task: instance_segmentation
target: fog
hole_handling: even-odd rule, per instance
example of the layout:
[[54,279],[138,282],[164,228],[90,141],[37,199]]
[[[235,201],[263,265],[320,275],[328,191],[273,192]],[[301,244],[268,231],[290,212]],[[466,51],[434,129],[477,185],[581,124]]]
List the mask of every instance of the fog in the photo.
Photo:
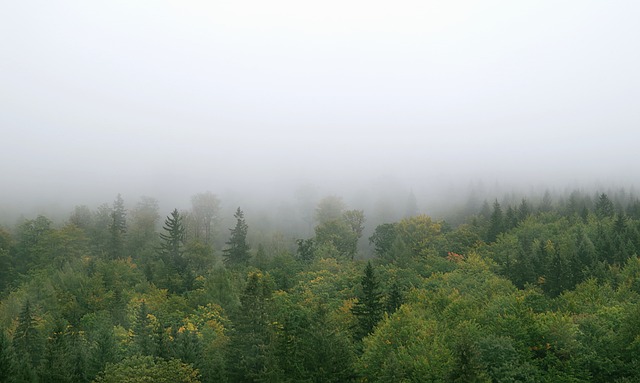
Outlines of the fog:
[[488,192],[535,191],[551,188],[616,186],[631,187],[638,182],[640,128],[640,52],[638,48],[640,4],[633,1],[374,1],[103,1],[23,1],[0,2],[0,175],[0,213],[9,216],[49,207],[66,209],[75,205],[109,202],[120,192],[132,204],[142,195],[157,197],[164,209],[188,207],[190,195],[207,190],[219,195],[225,206],[294,204],[299,190],[312,190],[315,199],[328,194],[342,195],[352,207],[394,198],[404,199],[413,190],[421,209],[433,209],[447,201],[464,201],[471,186]]

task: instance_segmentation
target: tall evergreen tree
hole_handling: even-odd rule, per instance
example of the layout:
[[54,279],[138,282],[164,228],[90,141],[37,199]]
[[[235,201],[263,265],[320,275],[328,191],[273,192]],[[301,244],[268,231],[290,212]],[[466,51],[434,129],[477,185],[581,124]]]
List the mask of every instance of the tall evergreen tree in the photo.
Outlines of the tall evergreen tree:
[[155,356],[156,344],[154,337],[154,325],[151,321],[148,308],[145,301],[143,300],[140,305],[136,314],[135,321],[132,327],[133,333],[133,342],[134,348],[137,354],[145,356]]
[[182,218],[177,209],[174,209],[170,216],[165,219],[165,223],[163,227],[165,233],[160,233],[159,236],[162,241],[160,251],[164,259],[175,265],[182,264],[182,257],[184,253],[184,241],[185,229],[182,220]]
[[76,381],[74,374],[74,364],[71,340],[72,339],[67,327],[67,322],[59,319],[55,323],[51,333],[48,336],[44,352],[43,363],[41,377],[42,382],[60,383],[67,382],[71,383]]
[[523,198],[519,207],[517,213],[518,217],[518,221],[524,221],[531,213],[531,208],[530,208],[528,203],[527,203],[526,199]]
[[257,382],[265,369],[268,355],[266,353],[270,338],[268,312],[272,296],[273,287],[268,275],[253,272],[249,274],[245,287],[240,297],[241,307],[236,311],[234,320],[235,330],[232,335],[230,354],[229,372],[231,380],[235,382]]
[[124,255],[124,244],[127,227],[126,226],[126,210],[124,206],[124,202],[120,194],[118,194],[116,200],[114,201],[111,213],[111,220],[109,226],[110,241],[109,254],[112,259],[122,258]]
[[380,290],[379,283],[375,275],[373,267],[370,262],[368,262],[361,281],[361,287],[362,289],[357,301],[351,309],[352,314],[357,318],[357,326],[355,329],[355,335],[357,339],[361,339],[371,333],[377,324],[382,318],[384,309],[383,296]]
[[27,300],[24,305],[18,317],[18,324],[14,336],[13,344],[19,360],[18,374],[22,378],[17,380],[29,381],[34,380],[35,372],[40,363],[42,347],[41,340],[36,325],[36,317],[29,300]]
[[248,226],[245,221],[243,211],[238,207],[234,216],[237,220],[236,225],[233,229],[230,229],[231,235],[229,239],[226,243],[229,246],[223,250],[223,255],[225,264],[230,265],[246,265],[250,258],[249,252],[250,248],[246,241],[246,238],[248,230]]
[[541,202],[538,208],[539,213],[540,212],[550,212],[553,208],[553,203],[552,198],[550,193],[547,189],[544,194]]
[[14,382],[16,371],[16,357],[14,349],[9,338],[3,330],[0,330],[0,382]]
[[614,205],[605,193],[602,193],[599,197],[596,203],[595,208],[595,212],[598,217],[599,218],[612,217],[615,213],[615,209]]
[[487,232],[487,242],[495,242],[498,236],[504,229],[504,219],[502,210],[500,205],[497,200],[494,203],[494,208],[489,220],[489,226]]
[[408,217],[412,217],[418,215],[418,210],[417,201],[415,196],[412,190],[411,190],[408,196],[406,203],[404,217],[406,218]]

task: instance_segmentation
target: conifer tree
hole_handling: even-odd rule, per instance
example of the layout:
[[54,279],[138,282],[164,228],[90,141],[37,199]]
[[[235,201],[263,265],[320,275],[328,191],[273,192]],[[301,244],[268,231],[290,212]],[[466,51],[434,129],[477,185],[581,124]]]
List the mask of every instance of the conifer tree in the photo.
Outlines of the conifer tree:
[[177,209],[174,209],[170,216],[166,218],[163,228],[166,232],[159,235],[162,242],[160,251],[164,259],[174,266],[182,266],[183,261],[185,228],[182,221],[182,218]]
[[489,225],[487,233],[487,242],[495,242],[495,241],[500,233],[503,232],[504,226],[504,219],[502,210],[500,205],[497,200],[494,203],[494,208],[493,212],[490,217],[489,221]]
[[602,218],[609,217],[613,216],[615,213],[615,209],[613,204],[606,194],[602,193],[599,197],[596,203],[595,208],[595,212],[598,218]]
[[68,330],[68,325],[66,321],[58,319],[47,339],[44,353],[42,375],[44,382],[74,382],[74,364],[71,340],[71,335]]
[[232,362],[229,365],[229,372],[232,382],[255,382],[264,371],[267,360],[266,352],[270,337],[269,330],[268,311],[272,295],[273,286],[269,276],[258,272],[253,272],[248,275],[246,285],[240,297],[241,306],[235,314],[235,330],[232,336],[232,346],[230,352]]
[[230,265],[245,265],[248,263],[250,256],[249,252],[250,248],[246,241],[246,238],[248,230],[248,226],[245,221],[243,211],[238,207],[236,212],[234,215],[237,221],[236,226],[232,229],[230,229],[231,235],[229,239],[226,243],[229,246],[223,250],[223,255],[225,264]]
[[9,338],[3,330],[0,330],[0,382],[13,382],[15,377],[16,371],[16,356],[13,347]]
[[124,240],[127,228],[126,227],[126,211],[124,206],[124,202],[120,194],[118,194],[116,200],[114,201],[113,208],[111,212],[111,221],[109,225],[110,241],[109,254],[112,259],[122,258],[124,255]]
[[361,281],[362,292],[358,297],[358,300],[351,309],[352,314],[357,318],[357,326],[355,330],[356,339],[361,339],[371,333],[377,324],[382,319],[383,313],[383,308],[382,295],[380,291],[379,284],[374,272],[373,266],[368,262]]
[[18,317],[18,324],[14,336],[13,344],[19,361],[18,372],[22,380],[29,381],[34,378],[36,370],[40,363],[41,352],[42,350],[40,338],[36,326],[36,319],[35,314],[32,309],[31,303],[27,299]]

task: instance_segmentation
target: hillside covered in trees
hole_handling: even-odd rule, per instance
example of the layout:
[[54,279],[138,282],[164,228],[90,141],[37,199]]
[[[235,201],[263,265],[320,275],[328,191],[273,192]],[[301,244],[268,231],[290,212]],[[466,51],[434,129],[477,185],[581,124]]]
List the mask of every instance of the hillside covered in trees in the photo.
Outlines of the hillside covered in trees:
[[[251,224],[251,213],[238,206],[233,217],[221,217],[221,202],[212,192],[194,195],[190,209],[160,213],[157,200],[147,197],[128,207],[121,196],[94,209],[80,205],[59,223],[42,215],[0,228],[0,382],[561,382],[639,382],[640,378],[640,201],[634,196],[600,192],[592,194],[576,191],[565,197],[551,196],[486,201],[477,208],[464,208],[447,220],[420,214],[413,199],[397,221],[369,223],[366,211],[348,208],[339,197],[326,197],[313,206],[308,236]],[[289,218],[281,215],[270,220],[274,224]]]

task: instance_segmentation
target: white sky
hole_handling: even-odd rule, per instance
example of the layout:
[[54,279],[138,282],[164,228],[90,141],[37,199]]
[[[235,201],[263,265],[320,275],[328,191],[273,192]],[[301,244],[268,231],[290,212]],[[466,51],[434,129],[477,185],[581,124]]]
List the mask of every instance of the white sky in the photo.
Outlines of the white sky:
[[505,181],[535,179],[539,181],[617,179],[634,181],[640,164],[637,150],[640,134],[640,2],[608,0],[362,1],[197,1],[117,0],[103,1],[0,1],[0,173],[3,179],[0,195],[6,202],[19,196],[36,199],[61,193],[78,197],[103,191],[110,197],[119,191],[161,196],[159,189],[178,182],[188,195],[201,191],[251,187],[259,191],[270,184],[301,177],[318,183],[392,173],[413,183],[438,174]]

